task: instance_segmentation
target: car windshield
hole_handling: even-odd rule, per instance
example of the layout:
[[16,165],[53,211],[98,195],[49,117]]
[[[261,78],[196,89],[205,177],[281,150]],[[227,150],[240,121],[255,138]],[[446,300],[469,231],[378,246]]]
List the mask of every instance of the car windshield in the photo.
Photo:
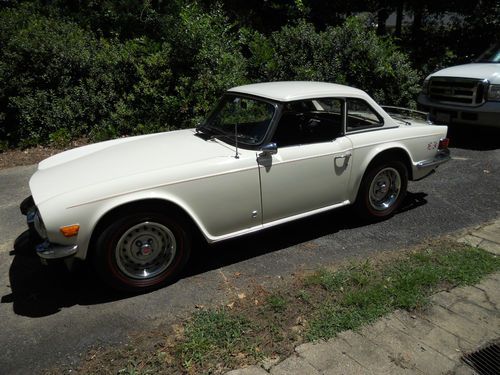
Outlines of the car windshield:
[[256,145],[261,143],[268,129],[275,112],[275,106],[267,102],[251,98],[234,95],[225,95],[207,120],[198,128],[200,132],[208,133],[214,137],[220,137],[224,138],[230,142],[236,138],[239,143],[250,145]]
[[497,44],[492,46],[477,59],[476,62],[481,63],[500,63],[500,44]]

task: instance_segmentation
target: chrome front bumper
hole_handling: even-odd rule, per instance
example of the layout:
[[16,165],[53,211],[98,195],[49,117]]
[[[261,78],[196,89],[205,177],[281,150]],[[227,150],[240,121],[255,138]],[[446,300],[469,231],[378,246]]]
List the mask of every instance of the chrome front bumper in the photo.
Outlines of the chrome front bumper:
[[65,258],[74,255],[78,250],[78,245],[63,245],[53,244],[46,240],[42,243],[36,246],[37,255],[46,260]]
[[37,223],[37,210],[32,197],[30,196],[23,201],[20,206],[21,213],[26,216],[27,222],[32,240],[36,242],[44,241],[35,247],[37,255],[44,260],[49,260],[65,258],[69,257],[77,253],[78,249],[78,245],[63,245],[51,243],[39,233],[45,231],[45,228],[43,231],[39,228],[44,226],[40,218]]

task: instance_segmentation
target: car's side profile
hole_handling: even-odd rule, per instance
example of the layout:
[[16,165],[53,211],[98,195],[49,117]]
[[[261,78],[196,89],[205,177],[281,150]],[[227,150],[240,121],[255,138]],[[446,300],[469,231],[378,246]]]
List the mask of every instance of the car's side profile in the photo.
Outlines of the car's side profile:
[[391,117],[363,91],[340,85],[314,82],[275,82],[241,86],[228,90],[214,110],[198,128],[113,140],[68,151],[42,161],[30,181],[32,197],[24,202],[21,208],[43,241],[36,249],[42,259],[66,258],[91,259],[102,277],[116,288],[134,291],[147,290],[169,282],[179,273],[190,255],[193,235],[196,231],[210,243],[250,233],[292,220],[354,203],[363,215],[373,218],[388,218],[399,206],[405,194],[408,181],[424,178],[449,159],[445,126],[430,125],[424,121],[406,121]]

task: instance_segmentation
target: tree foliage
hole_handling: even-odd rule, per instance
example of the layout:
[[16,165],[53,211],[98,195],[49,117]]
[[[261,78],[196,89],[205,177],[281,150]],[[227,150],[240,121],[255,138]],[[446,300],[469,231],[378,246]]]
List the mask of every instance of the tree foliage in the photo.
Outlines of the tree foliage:
[[259,59],[265,63],[261,71],[266,71],[265,80],[308,80],[332,82],[353,86],[365,90],[378,101],[395,105],[412,106],[412,100],[419,88],[419,78],[417,73],[412,67],[406,55],[399,50],[392,40],[378,37],[374,31],[367,28],[362,21],[356,18],[349,18],[343,25],[335,27],[328,27],[325,31],[317,32],[312,24],[301,21],[295,26],[285,26],[279,31],[273,33],[268,44],[273,50],[269,57],[273,64],[268,64],[269,59]]
[[[428,1],[356,0],[343,1],[307,0],[230,1],[188,0],[83,0],[76,2],[68,0],[4,1],[0,7],[0,143],[23,147],[48,142],[63,143],[75,137],[87,136],[95,140],[193,126],[208,112],[222,92],[230,87],[251,82],[279,80],[314,80],[347,84],[363,89],[381,103],[413,107],[418,87],[425,74],[444,65],[449,65],[476,55],[497,37],[500,27],[500,6],[494,0],[470,1],[455,0],[447,4]],[[414,16],[414,26],[397,33],[397,38],[393,38],[389,29],[378,27],[374,22],[397,8]],[[432,22],[443,18],[451,8],[458,14],[446,22]],[[367,19],[352,14],[364,11],[369,11]]]
[[245,82],[245,60],[240,52],[237,34],[229,32],[228,23],[220,8],[206,14],[195,5],[183,9],[176,25],[163,41],[153,40],[147,37],[139,37],[122,41],[116,37],[100,37],[70,21],[52,16],[31,5],[0,11],[0,42],[3,47],[0,52],[0,139],[6,140],[12,145],[28,146],[53,141],[61,141],[84,135],[99,140],[128,135],[192,126],[196,120],[203,116],[221,93],[229,87]]

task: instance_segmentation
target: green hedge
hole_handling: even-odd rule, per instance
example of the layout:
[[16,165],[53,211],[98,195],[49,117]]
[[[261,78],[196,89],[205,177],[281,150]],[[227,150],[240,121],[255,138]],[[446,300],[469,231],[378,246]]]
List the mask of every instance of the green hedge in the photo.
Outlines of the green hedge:
[[314,27],[311,23],[302,22],[295,26],[285,26],[278,32],[273,33],[267,44],[273,47],[272,64],[265,63],[266,80],[309,80],[333,82],[350,85],[361,89],[369,93],[379,103],[403,106],[414,106],[414,99],[420,87],[419,76],[412,67],[406,55],[399,50],[391,39],[384,39],[377,36],[374,31],[366,27],[360,19],[350,18],[341,26],[328,28],[323,32],[316,32]]
[[126,39],[110,36],[101,36],[59,14],[31,4],[0,9],[0,144],[23,147],[51,143],[63,144],[76,137],[87,136],[96,141],[127,135],[139,134],[193,126],[207,113],[224,90],[244,83],[275,80],[316,80],[349,84],[367,91],[378,101],[388,104],[411,106],[418,88],[417,73],[411,66],[406,55],[399,51],[390,39],[381,39],[359,20],[350,19],[343,25],[318,32],[313,25],[302,21],[266,36],[249,29],[240,29],[230,22],[219,5],[207,11],[194,3],[179,8],[178,14],[170,14],[162,24],[161,38],[144,36]]

